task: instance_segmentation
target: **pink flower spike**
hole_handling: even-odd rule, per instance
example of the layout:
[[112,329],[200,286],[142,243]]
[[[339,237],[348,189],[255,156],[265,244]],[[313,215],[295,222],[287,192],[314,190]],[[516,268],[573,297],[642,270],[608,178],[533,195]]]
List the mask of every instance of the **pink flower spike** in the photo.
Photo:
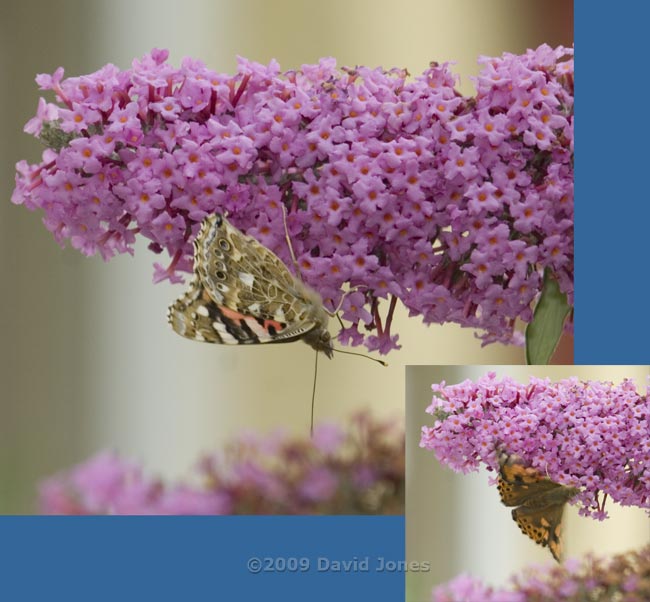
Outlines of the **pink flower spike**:
[[557,483],[578,488],[580,493],[570,502],[579,504],[581,514],[600,520],[607,517],[603,501],[608,497],[622,505],[633,505],[650,510],[650,481],[643,476],[650,470],[650,455],[646,446],[650,436],[650,405],[646,395],[637,392],[633,382],[628,380],[616,386],[610,382],[586,381],[570,378],[556,382],[531,377],[529,385],[519,383],[510,378],[497,379],[494,374],[489,374],[475,382],[467,381],[454,385],[437,384],[433,386],[434,397],[427,411],[437,420],[432,427],[423,426],[420,446],[433,452],[439,461],[459,472],[475,471],[483,463],[496,472],[499,468],[497,458],[499,450],[521,456],[528,465],[544,474]]
[[547,268],[572,304],[573,292],[573,49],[541,47],[523,54],[481,58],[475,96],[461,95],[449,64],[435,64],[414,79],[401,69],[338,69],[333,58],[283,73],[275,60],[266,66],[239,58],[236,74],[215,73],[199,60],[186,57],[178,68],[168,63],[168,52],[156,48],[123,71],[110,63],[91,74],[64,79],[63,69],[36,78],[41,89],[54,91],[55,103],[42,100],[25,129],[48,146],[39,163],[18,162],[12,202],[44,212],[43,222],[61,245],[67,240],[81,252],[109,258],[118,253],[132,253],[135,237],[144,236],[154,254],[167,253],[172,259],[168,269],[155,268],[155,280],[177,281],[192,269],[193,241],[204,219],[215,212],[226,213],[234,224],[289,263],[284,227],[285,212],[294,250],[301,263],[301,277],[333,307],[350,288],[360,287],[363,297],[351,296],[344,305],[346,328],[339,338],[385,353],[400,347],[397,333],[383,333],[382,324],[390,321],[390,306],[379,301],[393,295],[425,323],[452,323],[476,329],[483,343],[521,344],[522,336],[514,325],[531,321]]

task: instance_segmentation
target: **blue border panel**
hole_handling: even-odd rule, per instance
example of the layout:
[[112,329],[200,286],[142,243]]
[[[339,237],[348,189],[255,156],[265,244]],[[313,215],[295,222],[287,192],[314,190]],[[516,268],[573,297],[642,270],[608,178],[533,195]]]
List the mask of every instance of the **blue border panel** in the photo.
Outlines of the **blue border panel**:
[[576,86],[575,173],[576,177],[575,362],[583,364],[650,364],[650,330],[648,285],[650,256],[650,119],[647,106],[648,6],[644,3],[615,3],[584,0],[575,0]]
[[0,517],[0,562],[2,578],[0,598],[10,600],[52,600],[80,601],[153,600],[157,602],[187,600],[194,602],[224,600],[240,601],[275,600],[303,602],[362,600],[397,602],[404,599],[404,552],[404,518],[400,516],[256,516],[204,517],[94,517]]

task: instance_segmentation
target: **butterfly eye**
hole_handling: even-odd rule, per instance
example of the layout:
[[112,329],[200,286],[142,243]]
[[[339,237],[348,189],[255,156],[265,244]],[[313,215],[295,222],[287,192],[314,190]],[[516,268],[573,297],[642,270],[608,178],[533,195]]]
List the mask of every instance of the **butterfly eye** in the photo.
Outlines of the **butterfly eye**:
[[220,248],[225,251],[229,251],[230,249],[230,244],[227,240],[223,239],[220,239],[218,243]]

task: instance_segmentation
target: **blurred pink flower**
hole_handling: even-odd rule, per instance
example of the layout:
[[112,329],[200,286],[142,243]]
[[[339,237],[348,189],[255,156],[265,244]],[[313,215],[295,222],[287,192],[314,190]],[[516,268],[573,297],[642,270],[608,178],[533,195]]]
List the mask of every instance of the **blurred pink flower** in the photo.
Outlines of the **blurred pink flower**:
[[432,602],[579,602],[590,600],[640,602],[650,599],[650,546],[637,551],[632,551],[609,558],[599,558],[590,555],[582,561],[572,560],[564,565],[532,566],[527,568],[523,574],[513,576],[511,586],[507,588],[493,588],[477,578],[466,575],[461,575],[444,584],[436,586],[432,593]]
[[40,509],[45,514],[310,514],[318,513],[337,514],[403,514],[404,494],[404,431],[392,421],[377,421],[367,411],[352,416],[345,429],[325,422],[314,429],[314,440],[275,433],[263,438],[246,433],[217,454],[204,458],[198,463],[194,480],[199,484],[182,483],[166,484],[160,479],[147,476],[141,468],[113,453],[103,452],[74,468],[44,481],[40,487]]

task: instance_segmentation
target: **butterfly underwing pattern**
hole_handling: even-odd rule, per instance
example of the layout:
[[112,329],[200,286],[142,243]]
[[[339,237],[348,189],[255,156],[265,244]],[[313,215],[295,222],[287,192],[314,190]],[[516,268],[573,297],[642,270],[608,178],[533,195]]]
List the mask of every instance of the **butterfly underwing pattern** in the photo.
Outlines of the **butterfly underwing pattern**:
[[501,452],[499,457],[500,473],[498,479],[498,488],[503,505],[514,507],[511,515],[524,534],[540,545],[548,547],[555,560],[561,562],[562,542],[561,532],[563,511],[567,501],[574,497],[580,491],[573,487],[568,487],[552,481],[537,470],[527,465],[520,456]]
[[276,255],[253,238],[242,233],[220,214],[214,214],[205,218],[194,242],[194,276],[186,293],[169,307],[168,321],[177,333],[191,340],[223,344],[246,344],[279,343],[301,340],[331,358],[333,353],[331,338],[327,328],[329,317],[317,292],[311,289],[291,273],[286,266]]

